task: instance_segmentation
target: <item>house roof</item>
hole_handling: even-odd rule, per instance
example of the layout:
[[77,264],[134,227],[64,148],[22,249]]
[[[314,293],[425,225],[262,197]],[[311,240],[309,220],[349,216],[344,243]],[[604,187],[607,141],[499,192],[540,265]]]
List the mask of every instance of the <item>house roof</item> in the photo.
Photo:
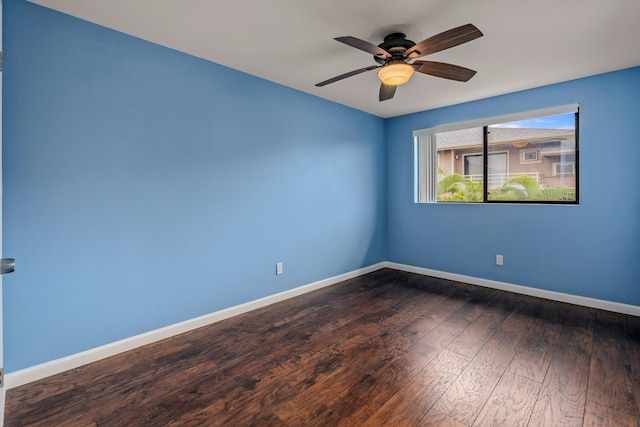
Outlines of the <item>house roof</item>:
[[[574,131],[570,129],[512,128],[507,128],[489,127],[489,145],[496,145],[508,143],[523,143],[523,146],[518,148],[524,148],[525,144],[536,142],[550,143],[554,142],[564,149],[569,149],[575,147],[575,142]],[[483,142],[483,138],[482,127],[437,133],[437,143],[438,149],[449,148],[461,148],[475,146],[481,146]]]

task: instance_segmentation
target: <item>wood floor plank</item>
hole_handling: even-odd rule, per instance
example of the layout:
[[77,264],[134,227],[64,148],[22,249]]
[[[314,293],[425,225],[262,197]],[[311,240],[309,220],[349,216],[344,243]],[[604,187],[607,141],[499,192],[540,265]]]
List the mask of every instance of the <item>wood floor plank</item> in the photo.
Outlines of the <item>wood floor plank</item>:
[[636,410],[629,345],[625,337],[627,333],[626,328],[626,316],[611,312],[599,311],[596,316],[593,350],[591,361],[587,399],[593,401],[617,411],[635,416]]
[[487,403],[483,408],[472,426],[481,427],[491,425],[516,427],[517,426],[526,426],[533,410],[538,394],[542,384],[531,379],[506,371],[500,381],[492,393]]
[[420,422],[419,426],[428,427],[469,427],[468,425],[461,422],[453,418],[442,412],[435,407],[434,406]]
[[572,426],[581,426],[583,422],[589,372],[593,340],[593,332],[595,320],[595,310],[577,306],[573,306],[570,310],[557,345],[530,420],[529,426],[563,425]]
[[517,351],[510,363],[508,370],[513,373],[533,380],[542,383],[546,374],[565,319],[570,307],[569,304],[548,301],[543,308],[535,322],[528,330]]
[[312,425],[323,426],[360,426],[392,396],[398,391],[400,386],[410,378],[411,374],[404,363],[402,357],[379,369],[374,369],[369,372],[343,396],[343,399],[331,402],[328,406],[329,410],[323,420],[316,420]]
[[640,319],[394,270],[384,269],[234,317],[7,391],[5,426],[19,426],[272,426],[277,427],[363,425],[423,426],[524,425],[530,412],[529,426],[582,425],[637,425],[640,413]]
[[451,344],[453,340],[457,338],[462,332],[468,328],[471,322],[467,320],[467,316],[470,310],[475,310],[476,307],[466,304],[451,313],[450,317],[440,323],[437,328],[432,329],[415,342],[414,346],[418,347],[426,347],[440,351]]
[[609,407],[588,400],[585,409],[584,427],[601,427],[605,426],[610,427],[640,427],[638,420],[635,415],[631,415],[617,411]]
[[[515,310],[506,317],[489,338],[481,349],[464,369],[434,406],[436,410],[467,425],[472,425],[489,398],[494,388],[504,373],[522,338],[521,332],[527,329],[532,322],[539,305],[531,304],[520,310]],[[453,350],[450,345],[447,349],[453,351],[459,349],[455,345]],[[480,336],[485,335],[486,331],[477,331]],[[492,330],[494,326],[486,325],[488,329]]]
[[[45,427],[51,425],[51,420],[66,420],[77,416],[78,412],[83,413],[89,412],[88,398],[83,388],[79,387],[74,387],[67,390],[52,394],[45,392],[46,398],[39,399],[37,403],[31,404],[27,398],[15,402],[27,402],[28,408],[18,408],[8,405],[7,414],[5,417],[5,425]],[[86,420],[87,424],[91,420]]]
[[631,377],[633,386],[636,405],[636,416],[640,424],[640,317],[631,316],[627,316],[627,330],[626,339],[629,346],[631,365]]
[[102,400],[95,418],[97,423],[104,426],[133,425],[160,425],[169,420],[180,416],[192,408],[213,401],[223,401],[245,391],[226,374],[222,369],[211,366],[194,365],[181,373],[149,380],[141,384],[114,393],[111,400]]
[[459,335],[448,347],[449,350],[466,357],[473,358],[489,339],[504,320],[504,317],[500,317],[496,316],[492,313],[481,316]]
[[[379,346],[374,340],[369,340],[369,344],[362,346],[368,353],[366,359],[360,359],[358,365],[349,364],[341,367],[330,375],[320,380],[287,402],[274,409],[275,414],[288,423],[296,421],[303,425],[331,425],[330,421],[335,421],[335,417],[346,417],[354,411],[358,395],[377,386],[377,381],[384,381],[385,372],[390,371],[399,380],[393,385],[388,384],[387,387],[397,387],[408,378],[408,370],[393,362],[402,357],[405,349],[402,345]],[[395,341],[391,338],[389,342]]]
[[367,427],[374,427],[386,425],[399,427],[404,426],[409,427],[419,425],[421,421],[464,367],[469,363],[470,359],[448,350],[443,350],[432,360],[412,376],[405,386],[386,401],[384,405],[371,416],[363,425]]
[[[352,377],[349,360],[355,357],[365,349],[369,348],[372,338],[364,334],[359,336],[353,336],[348,340],[322,349],[313,354],[306,355],[299,358],[295,357],[262,373],[255,371],[251,378],[257,378],[250,389],[254,395],[259,397],[265,407],[276,408],[284,405],[284,410],[294,412],[291,408],[296,406],[295,402],[305,402],[307,398],[313,401],[314,390],[326,388],[324,381],[346,384],[350,381],[355,382],[356,378]],[[245,378],[242,372],[237,378]],[[281,386],[286,383],[286,387]]]

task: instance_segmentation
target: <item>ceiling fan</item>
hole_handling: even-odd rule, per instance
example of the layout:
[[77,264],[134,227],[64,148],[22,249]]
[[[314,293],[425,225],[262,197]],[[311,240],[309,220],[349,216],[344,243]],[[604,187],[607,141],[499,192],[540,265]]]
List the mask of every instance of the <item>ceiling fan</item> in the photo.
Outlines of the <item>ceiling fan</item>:
[[371,43],[351,36],[337,37],[335,40],[372,54],[376,62],[382,65],[375,65],[351,71],[318,83],[314,86],[321,87],[364,72],[379,69],[378,75],[382,82],[379,94],[379,102],[393,98],[397,86],[406,83],[415,71],[426,74],[447,79],[465,82],[475,75],[476,71],[452,64],[429,61],[414,60],[414,59],[438,52],[473,40],[484,35],[481,31],[472,24],[467,24],[462,26],[448,30],[417,43],[407,39],[404,33],[394,33],[387,35],[382,43],[377,46]]

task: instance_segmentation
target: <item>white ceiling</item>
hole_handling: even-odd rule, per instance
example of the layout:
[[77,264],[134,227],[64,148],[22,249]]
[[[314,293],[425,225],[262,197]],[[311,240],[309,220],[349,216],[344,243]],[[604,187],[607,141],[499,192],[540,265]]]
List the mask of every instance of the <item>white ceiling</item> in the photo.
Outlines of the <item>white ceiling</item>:
[[[382,117],[391,117],[640,65],[640,0],[288,0],[30,0],[35,3],[147,40]],[[399,86],[394,99],[378,102],[379,81],[374,70],[321,88],[315,87],[315,83],[352,70],[375,64],[371,55],[333,40],[334,37],[350,35],[377,44],[390,32],[403,32],[416,43],[435,34],[471,22],[484,33],[484,37],[420,59],[447,62],[473,69],[479,73],[465,84],[416,73],[406,85]]]

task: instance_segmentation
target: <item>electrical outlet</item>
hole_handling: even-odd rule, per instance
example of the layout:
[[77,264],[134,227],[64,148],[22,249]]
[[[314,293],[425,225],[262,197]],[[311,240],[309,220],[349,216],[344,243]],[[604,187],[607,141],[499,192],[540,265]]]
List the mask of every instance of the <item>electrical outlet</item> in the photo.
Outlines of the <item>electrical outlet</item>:
[[504,255],[497,254],[496,257],[496,265],[502,266],[504,261],[503,256]]
[[281,262],[277,263],[276,264],[276,275],[280,275],[283,274],[283,263]]

